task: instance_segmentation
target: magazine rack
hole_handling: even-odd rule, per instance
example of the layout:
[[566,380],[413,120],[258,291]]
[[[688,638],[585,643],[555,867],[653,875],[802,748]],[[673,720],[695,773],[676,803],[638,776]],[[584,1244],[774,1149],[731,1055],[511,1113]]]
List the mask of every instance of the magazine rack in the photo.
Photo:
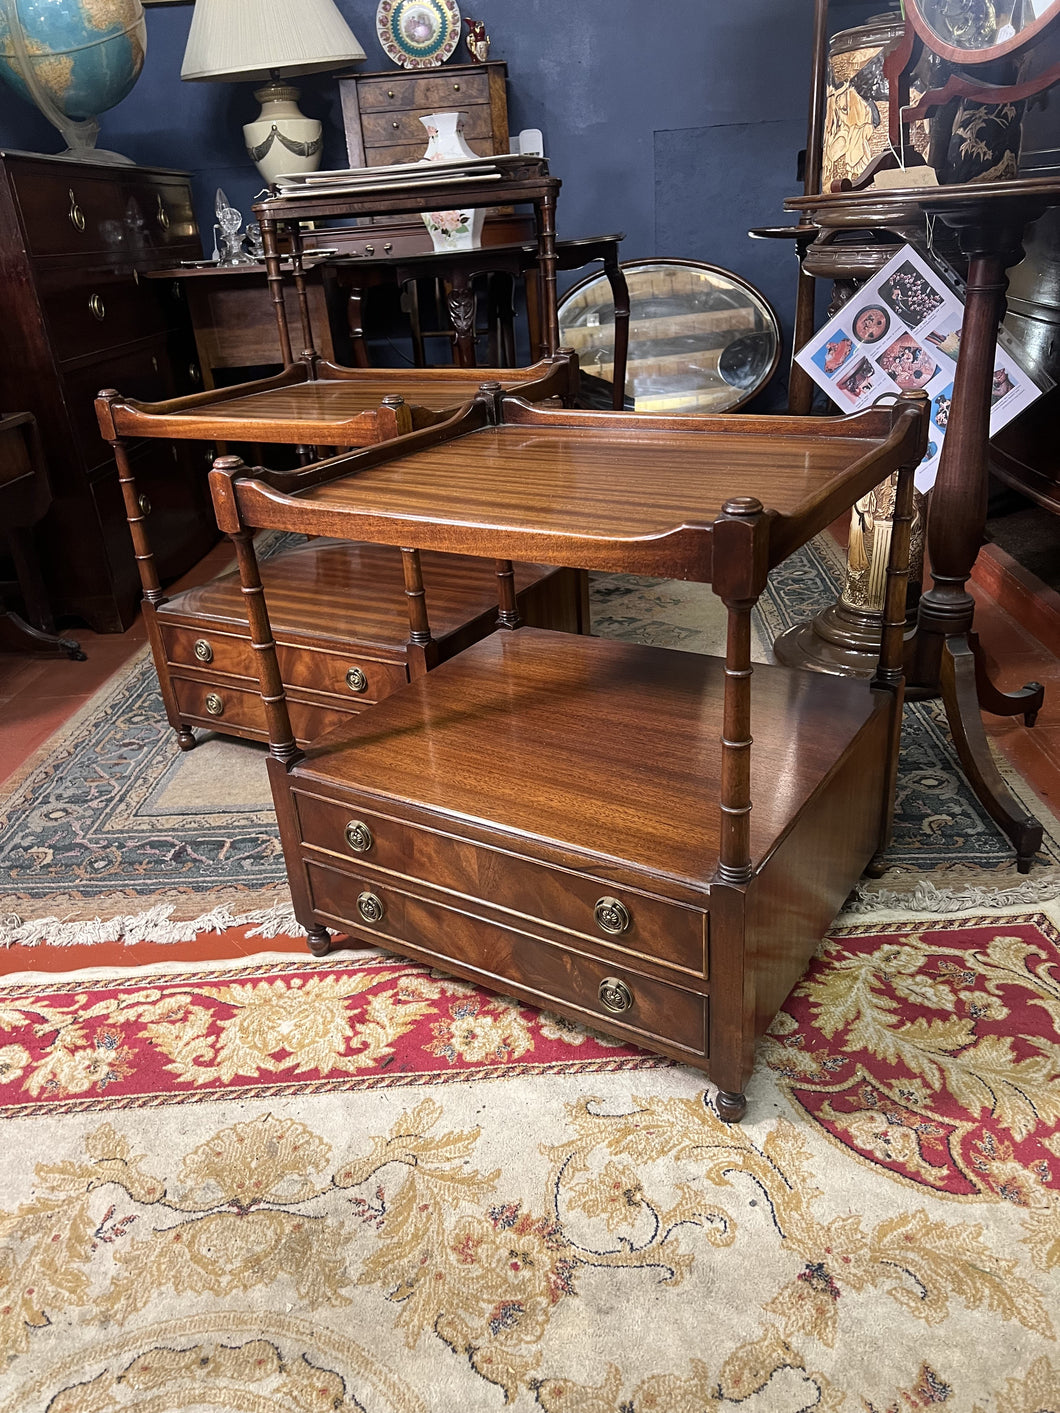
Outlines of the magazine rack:
[[[331,928],[558,1012],[707,1071],[718,1086],[717,1111],[728,1122],[744,1115],[755,1040],[768,1027],[850,889],[889,837],[902,697],[902,630],[913,469],[924,453],[927,419],[922,392],[848,418],[660,417],[546,410],[498,393],[481,397],[446,424],[297,473],[251,472],[235,458],[220,458],[210,478],[216,514],[236,548],[269,726],[269,770],[296,912],[317,955],[328,950]],[[402,547],[411,638],[429,655],[432,639],[419,550],[496,555],[502,631],[493,634],[302,752],[294,740],[252,541],[255,528],[292,529]],[[750,614],[770,570],[898,467],[901,471],[880,668],[870,684],[761,665],[750,665]],[[519,627],[508,555],[555,563],[709,582],[728,610],[726,659]]]

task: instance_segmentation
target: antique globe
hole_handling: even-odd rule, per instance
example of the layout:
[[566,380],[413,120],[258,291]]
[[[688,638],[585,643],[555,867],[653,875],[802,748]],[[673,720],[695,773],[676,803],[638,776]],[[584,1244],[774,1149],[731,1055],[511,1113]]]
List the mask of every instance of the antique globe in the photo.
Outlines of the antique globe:
[[65,156],[84,160],[122,162],[130,159],[94,148],[99,128],[98,115],[117,104],[129,93],[142,70],[146,48],[146,24],[141,0],[0,0],[0,77],[24,99],[33,102],[62,135],[69,146]]

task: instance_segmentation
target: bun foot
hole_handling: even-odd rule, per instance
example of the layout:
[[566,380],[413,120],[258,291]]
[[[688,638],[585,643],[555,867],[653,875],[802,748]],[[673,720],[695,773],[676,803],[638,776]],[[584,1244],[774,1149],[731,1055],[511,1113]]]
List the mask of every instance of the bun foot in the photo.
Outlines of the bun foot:
[[747,1107],[746,1095],[741,1092],[730,1092],[718,1090],[714,1104],[715,1110],[719,1118],[725,1123],[737,1123],[744,1117]]
[[331,942],[331,935],[325,927],[310,928],[307,933],[307,944],[310,951],[316,957],[326,956],[330,950]]
[[875,879],[882,878],[890,867],[883,854],[876,854],[866,867],[864,871],[866,876]]
[[193,732],[188,728],[184,727],[177,731],[177,743],[180,750],[186,752],[194,748],[196,744],[196,739]]

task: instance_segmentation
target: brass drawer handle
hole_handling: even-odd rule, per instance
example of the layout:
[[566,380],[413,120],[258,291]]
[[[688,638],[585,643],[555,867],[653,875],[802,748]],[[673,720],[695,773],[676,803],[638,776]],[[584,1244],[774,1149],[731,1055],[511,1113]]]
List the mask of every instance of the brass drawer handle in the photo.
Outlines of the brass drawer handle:
[[218,693],[208,693],[205,699],[205,704],[207,712],[214,716],[220,716],[224,713],[225,705],[223,698]]
[[397,120],[392,123],[392,128],[396,130],[400,127],[400,124]]
[[371,849],[374,841],[369,827],[361,821],[352,820],[346,825],[344,833],[347,844],[355,853],[366,853]]
[[156,219],[159,226],[163,231],[167,231],[170,227],[170,218],[161,193],[157,194],[157,204]]
[[151,365],[154,372],[158,374],[160,365],[157,356],[152,355],[151,360]]
[[363,892],[357,899],[358,910],[364,920],[371,924],[376,924],[382,920],[385,910],[381,899],[372,892]]
[[386,242],[383,247],[384,253],[388,254],[392,252],[393,246],[391,242]]
[[201,371],[197,363],[191,361],[188,366],[188,375],[190,382],[197,385],[201,383],[202,379]]
[[366,255],[370,256],[374,255],[375,251],[375,247],[372,245],[366,245],[364,249]]
[[634,997],[628,986],[620,979],[612,977],[605,977],[599,984],[598,993],[599,999],[604,1008],[613,1013],[621,1013],[632,1007],[634,1003]]
[[195,657],[200,661],[206,664],[212,662],[214,655],[213,650],[209,642],[204,639],[197,639],[194,644],[193,649]]
[[459,82],[454,82],[453,87],[453,92],[460,92],[460,86]]
[[98,293],[93,293],[88,300],[88,306],[95,319],[102,322],[105,318],[105,305]]
[[75,229],[80,232],[84,232],[86,227],[85,215],[77,202],[73,189],[69,189],[70,206],[68,212],[68,219]]
[[395,96],[394,90],[388,88],[387,93],[387,98],[393,99]]
[[348,687],[352,692],[358,693],[362,693],[366,691],[368,687],[368,680],[364,672],[358,667],[350,667],[345,675],[345,680]]
[[597,901],[594,911],[595,922],[604,932],[614,935],[622,934],[628,930],[632,921],[630,913],[622,902],[612,897],[605,896]]
[[138,498],[138,504],[142,515],[147,516],[151,514],[152,506],[149,496],[145,493],[141,493]]

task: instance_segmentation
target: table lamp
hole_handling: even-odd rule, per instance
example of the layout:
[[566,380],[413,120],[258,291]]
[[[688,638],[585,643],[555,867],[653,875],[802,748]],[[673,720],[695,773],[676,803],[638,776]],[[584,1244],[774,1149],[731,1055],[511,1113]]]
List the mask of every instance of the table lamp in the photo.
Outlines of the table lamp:
[[284,77],[319,72],[363,60],[366,54],[332,0],[197,0],[181,72],[184,80],[267,80],[253,95],[263,105],[259,117],[243,127],[247,150],[264,180],[271,185],[280,173],[314,171],[320,166],[323,125],[299,112],[298,89],[282,81]]

